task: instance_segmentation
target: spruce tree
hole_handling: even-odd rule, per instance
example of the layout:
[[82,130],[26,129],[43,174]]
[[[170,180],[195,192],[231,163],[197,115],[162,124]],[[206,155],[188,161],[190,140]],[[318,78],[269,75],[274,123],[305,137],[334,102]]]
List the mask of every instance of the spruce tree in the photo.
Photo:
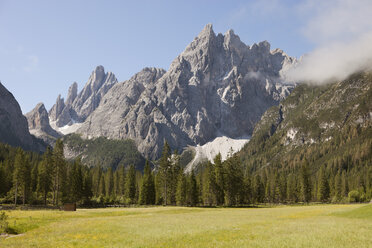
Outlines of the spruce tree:
[[136,202],[136,173],[134,165],[130,165],[127,173],[125,189],[125,195],[127,203],[128,204],[135,204]]
[[66,183],[65,179],[66,173],[66,167],[64,159],[64,152],[63,143],[61,139],[57,139],[53,152],[53,175],[54,173],[53,180],[53,202],[56,206],[57,205],[59,204],[59,196],[60,192],[67,190],[65,189],[64,189],[62,185]]
[[328,201],[330,192],[329,184],[328,179],[324,166],[323,165],[320,169],[318,179],[318,200],[324,202]]
[[139,197],[139,204],[144,205],[150,205],[155,203],[155,186],[154,181],[151,170],[148,159],[146,162],[144,170],[144,174],[142,180],[141,189]]
[[216,195],[216,199],[217,205],[223,205],[225,196],[224,197],[225,183],[225,172],[222,163],[221,154],[219,153],[215,156],[214,161],[214,165],[215,173],[216,181],[215,179],[216,184],[215,185]]
[[311,198],[311,189],[312,189],[310,181],[310,177],[308,161],[305,159],[302,165],[300,173],[301,185],[301,200],[306,203],[310,202]]
[[105,193],[106,197],[111,197],[113,193],[114,183],[113,172],[111,167],[109,167],[106,173],[105,182]]
[[162,189],[163,201],[163,205],[167,205],[169,200],[168,195],[169,188],[171,185],[170,186],[171,169],[170,153],[171,154],[170,148],[166,140],[163,147],[162,154],[162,155],[160,159],[159,170],[159,182],[160,182],[162,186],[161,191]]
[[178,206],[182,206],[186,205],[187,201],[186,202],[187,190],[187,184],[186,177],[183,171],[180,171],[178,177],[176,197],[176,202]]
[[187,195],[186,194],[187,203],[190,206],[195,206],[198,202],[198,190],[197,183],[194,171],[193,170],[189,176],[188,175],[187,191],[186,189]]

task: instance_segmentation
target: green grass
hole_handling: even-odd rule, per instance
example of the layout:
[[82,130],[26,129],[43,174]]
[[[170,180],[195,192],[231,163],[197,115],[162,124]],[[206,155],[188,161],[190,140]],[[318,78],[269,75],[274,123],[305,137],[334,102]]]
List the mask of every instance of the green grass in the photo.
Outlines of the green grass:
[[269,208],[199,208],[165,207],[117,209],[80,209],[76,212],[64,212],[51,210],[37,211],[8,211],[10,225],[19,232],[24,232],[24,235],[0,240],[0,247],[146,247],[372,247],[372,205],[312,205],[310,206],[280,206]]

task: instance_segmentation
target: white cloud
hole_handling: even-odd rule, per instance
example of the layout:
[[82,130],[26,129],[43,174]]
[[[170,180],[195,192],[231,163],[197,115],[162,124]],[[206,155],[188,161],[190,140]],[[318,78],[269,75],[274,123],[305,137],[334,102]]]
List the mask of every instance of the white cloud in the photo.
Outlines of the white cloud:
[[288,80],[299,81],[310,81],[316,83],[324,83],[333,80],[340,80],[344,79],[351,74],[360,70],[372,68],[372,0],[336,0],[322,1],[316,0],[314,1],[309,1],[304,4],[299,6],[298,10],[305,15],[311,12],[309,20],[302,30],[303,34],[311,41],[317,44],[317,48],[302,58],[297,66],[285,73]]
[[24,66],[23,69],[25,72],[32,72],[36,70],[38,68],[39,64],[39,58],[37,56],[33,55],[27,57],[27,65]]

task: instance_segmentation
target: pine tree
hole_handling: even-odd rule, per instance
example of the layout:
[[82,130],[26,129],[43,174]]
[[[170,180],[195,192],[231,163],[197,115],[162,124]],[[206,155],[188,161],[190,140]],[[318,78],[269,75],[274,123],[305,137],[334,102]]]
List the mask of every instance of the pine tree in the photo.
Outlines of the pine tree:
[[296,182],[295,175],[293,174],[289,174],[287,178],[287,200],[292,203],[297,202],[297,195]]
[[264,186],[260,176],[261,175],[257,175],[254,177],[252,189],[253,191],[253,197],[256,203],[260,203],[264,202],[265,192]]
[[155,203],[155,186],[153,177],[151,171],[150,165],[148,160],[146,160],[146,164],[145,165],[141,188],[139,199],[139,204],[144,205],[150,205]]
[[98,195],[102,197],[103,196],[104,196],[106,192],[105,187],[105,175],[106,174],[102,173],[100,178],[99,180],[99,184]]
[[225,205],[230,206],[240,203],[242,184],[243,186],[243,173],[241,165],[239,158],[235,155],[236,156],[230,156],[225,162],[225,180],[224,178],[225,184],[224,191],[225,201]]
[[334,191],[334,195],[338,201],[339,199],[340,201],[342,194],[342,178],[340,170],[336,175],[335,177],[334,184],[335,189]]
[[64,159],[64,152],[63,143],[61,139],[58,139],[56,142],[55,147],[53,151],[53,172],[54,176],[53,183],[53,203],[56,205],[60,204],[59,203],[59,196],[60,192],[67,190],[61,185],[66,182],[65,180],[66,172],[66,167]]
[[167,205],[169,200],[168,198],[168,194],[171,174],[170,172],[171,168],[170,155],[171,153],[170,148],[166,140],[163,147],[162,154],[162,155],[160,159],[159,170],[159,180],[162,186],[163,202],[164,205]]
[[125,195],[128,204],[135,204],[136,202],[136,198],[135,200],[136,194],[136,173],[134,165],[130,165],[129,169],[127,173],[125,189]]
[[198,190],[197,183],[194,171],[193,170],[188,178],[187,188],[186,192],[187,192],[186,196],[187,204],[190,206],[195,206],[198,202]]
[[105,193],[106,197],[111,197],[113,193],[113,188],[114,184],[113,179],[113,172],[111,167],[109,167],[106,173],[105,182]]
[[177,188],[176,197],[176,202],[178,206],[182,206],[186,205],[187,186],[187,183],[185,175],[183,171],[180,171],[179,175],[178,176]]
[[84,192],[83,191],[83,177],[81,167],[81,162],[79,158],[77,159],[76,159],[72,168],[70,176],[71,182],[70,186],[71,188],[71,193],[70,200],[74,202],[78,202],[82,197]]
[[305,159],[301,168],[300,174],[301,184],[301,200],[306,203],[310,202],[311,198],[311,191],[312,187],[311,186],[309,168],[308,161]]
[[18,191],[19,185],[22,179],[22,168],[24,165],[24,154],[23,152],[19,147],[16,152],[14,165],[13,178],[13,183],[15,187],[15,206],[17,205],[18,199]]
[[323,165],[320,169],[318,179],[318,200],[324,202],[328,201],[330,192],[329,184],[327,175],[326,174],[324,166]]
[[51,189],[51,183],[50,170],[48,165],[46,161],[44,159],[40,164],[38,168],[38,180],[37,191],[43,194],[44,204],[46,207],[47,203],[47,195],[48,193]]
[[216,199],[216,179],[215,172],[213,164],[209,161],[208,161],[206,165],[206,167],[204,171],[203,190],[203,199],[204,205],[208,205],[210,206],[215,205],[217,204]]
[[219,152],[214,159],[214,163],[216,182],[215,186],[216,194],[216,199],[217,205],[223,205],[224,203],[224,198],[225,198],[224,194],[225,178],[224,180],[225,174],[225,172],[222,164],[221,155]]

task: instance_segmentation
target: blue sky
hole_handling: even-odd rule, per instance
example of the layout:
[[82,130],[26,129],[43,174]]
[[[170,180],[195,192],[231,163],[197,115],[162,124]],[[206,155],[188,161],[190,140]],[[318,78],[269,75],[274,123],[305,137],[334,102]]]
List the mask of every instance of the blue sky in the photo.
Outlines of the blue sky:
[[197,35],[207,23],[212,23],[215,33],[223,33],[232,28],[247,45],[267,39],[273,48],[281,48],[289,55],[298,57],[314,49],[317,44],[304,30],[318,10],[310,1],[271,0],[243,1],[192,0],[186,1],[69,1],[44,1],[34,0],[14,1],[0,0],[0,80],[14,95],[20,104],[23,112],[28,112],[39,102],[44,102],[48,110],[53,105],[58,94],[66,96],[68,87],[75,81],[79,84],[79,92],[88,79],[91,72],[98,65],[103,65],[105,69],[114,73],[120,82],[126,80],[144,67],[160,67],[167,69],[172,61]]

